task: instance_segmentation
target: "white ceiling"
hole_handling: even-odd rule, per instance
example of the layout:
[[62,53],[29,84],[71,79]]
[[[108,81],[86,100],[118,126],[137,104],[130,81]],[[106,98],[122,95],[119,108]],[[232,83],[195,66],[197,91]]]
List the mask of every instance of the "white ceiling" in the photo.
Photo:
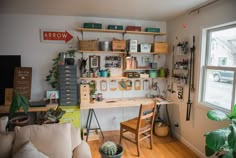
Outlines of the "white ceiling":
[[0,13],[26,13],[35,14],[54,15],[77,16],[107,17],[113,18],[136,19],[165,21],[172,18],[185,13],[190,10],[200,5],[213,0],[1,0],[0,5]]

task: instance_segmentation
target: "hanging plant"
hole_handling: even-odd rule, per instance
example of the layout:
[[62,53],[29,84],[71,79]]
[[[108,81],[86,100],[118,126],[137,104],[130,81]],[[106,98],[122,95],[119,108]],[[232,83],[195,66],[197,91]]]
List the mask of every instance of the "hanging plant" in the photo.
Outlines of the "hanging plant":
[[49,75],[47,75],[45,81],[46,81],[50,84],[52,88],[56,88],[58,83],[58,70],[59,58],[59,54],[56,58],[52,59],[53,61],[52,67],[49,71]]

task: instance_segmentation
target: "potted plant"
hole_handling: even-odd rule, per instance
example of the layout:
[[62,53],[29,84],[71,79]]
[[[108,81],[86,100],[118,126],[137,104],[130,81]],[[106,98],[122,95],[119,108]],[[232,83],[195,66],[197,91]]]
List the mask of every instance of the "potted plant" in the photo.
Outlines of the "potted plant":
[[214,155],[220,158],[232,158],[236,157],[236,104],[235,104],[231,113],[227,114],[217,110],[211,110],[207,113],[207,117],[212,120],[217,121],[229,120],[231,121],[228,127],[223,128],[212,131],[205,134],[206,140],[205,138],[206,143],[205,148],[205,155],[209,157],[210,156]]
[[74,65],[75,60],[74,57],[75,59],[75,54],[76,50],[70,49],[72,50],[68,50],[66,53],[66,57],[65,61],[67,65]]
[[121,158],[124,151],[122,146],[111,141],[108,141],[104,143],[99,147],[99,151],[100,153],[102,158]]
[[23,126],[28,124],[29,122],[29,117],[28,115],[23,115],[15,116],[15,113],[21,109],[22,108],[25,114],[29,113],[28,112],[28,108],[29,102],[27,98],[19,92],[18,93],[15,89],[14,92],[12,100],[9,111],[9,124],[13,129],[15,125],[19,126]]
[[95,81],[91,81],[90,83],[89,81],[90,92],[90,96],[92,101],[95,101],[96,97],[96,93],[95,95],[96,91],[96,82]]
[[50,109],[45,112],[41,113],[42,114],[41,117],[41,125],[42,123],[45,124],[54,123],[58,123],[59,121],[65,113],[65,111],[64,111],[59,107],[57,107],[56,110],[52,109]]

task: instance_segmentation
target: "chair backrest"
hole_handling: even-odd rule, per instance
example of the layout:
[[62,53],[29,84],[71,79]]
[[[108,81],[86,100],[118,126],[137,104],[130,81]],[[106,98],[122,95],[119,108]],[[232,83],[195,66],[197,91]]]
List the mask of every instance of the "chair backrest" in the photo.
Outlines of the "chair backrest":
[[154,121],[156,108],[155,102],[153,101],[152,103],[148,104],[141,104],[139,112],[138,125],[138,130],[149,130],[150,128],[152,129]]

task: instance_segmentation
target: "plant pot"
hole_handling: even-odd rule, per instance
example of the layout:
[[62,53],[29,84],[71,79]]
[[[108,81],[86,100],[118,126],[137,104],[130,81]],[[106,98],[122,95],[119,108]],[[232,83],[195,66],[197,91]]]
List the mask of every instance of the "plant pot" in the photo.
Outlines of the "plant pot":
[[74,65],[75,60],[73,59],[75,58],[67,58],[65,59],[66,65]]
[[13,130],[15,126],[24,126],[29,124],[30,119],[28,115],[21,115],[23,116],[18,116],[12,117],[9,121],[9,129],[12,130]]
[[117,144],[117,153],[114,155],[107,155],[103,153],[100,149],[99,147],[99,153],[100,151],[101,158],[121,158],[122,156],[124,151],[122,146],[121,145]]

